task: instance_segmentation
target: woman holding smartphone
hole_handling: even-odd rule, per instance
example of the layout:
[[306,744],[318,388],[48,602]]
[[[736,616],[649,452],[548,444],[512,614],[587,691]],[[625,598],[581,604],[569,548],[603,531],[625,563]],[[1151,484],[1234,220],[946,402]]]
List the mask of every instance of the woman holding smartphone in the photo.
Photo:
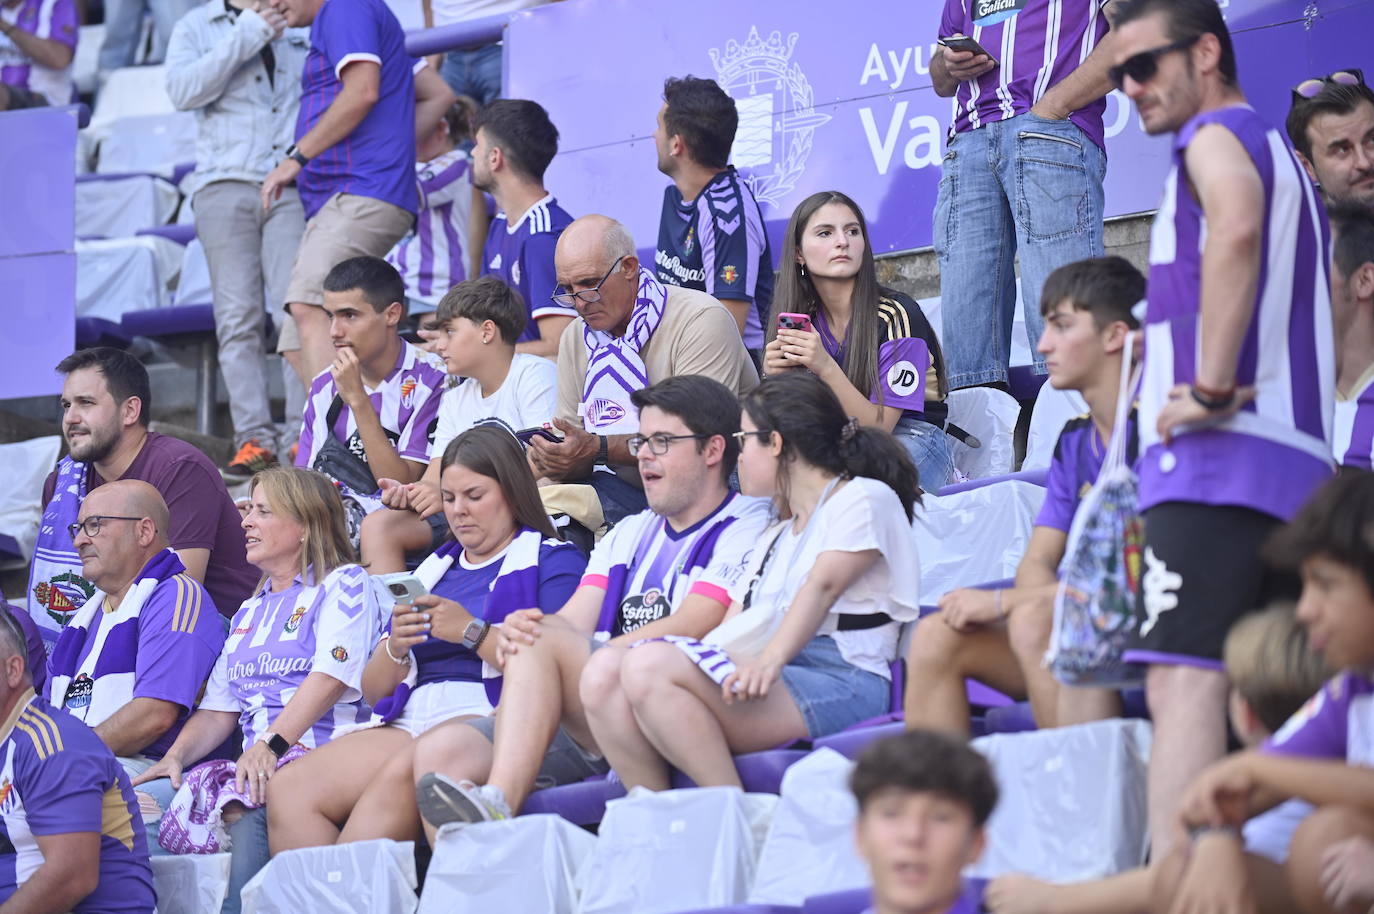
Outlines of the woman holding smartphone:
[[549,613],[558,611],[577,587],[587,560],[574,546],[559,541],[543,506],[519,444],[506,428],[481,424],[457,436],[443,453],[440,476],[443,511],[456,540],[440,547],[414,573],[430,592],[393,608],[390,628],[373,651],[362,677],[362,694],[375,709],[372,721],[282,771],[271,785],[268,826],[272,852],[376,838],[415,839],[421,831],[414,799],[413,744],[417,736],[448,720],[492,714],[501,681],[484,672],[495,660],[496,639],[490,629],[515,610],[533,608]]
[[922,488],[934,492],[947,482],[954,466],[945,430],[947,385],[939,340],[916,300],[878,284],[866,221],[858,205],[843,193],[828,190],[808,197],[795,209],[785,233],[764,364],[765,376],[805,367],[821,378],[839,399],[845,411],[863,424],[891,431],[907,449],[917,467]]

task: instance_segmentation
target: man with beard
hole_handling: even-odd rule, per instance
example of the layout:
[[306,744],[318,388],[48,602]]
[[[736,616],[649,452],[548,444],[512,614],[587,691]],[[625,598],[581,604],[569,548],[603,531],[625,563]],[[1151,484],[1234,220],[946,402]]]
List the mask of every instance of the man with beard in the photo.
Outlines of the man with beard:
[[497,99],[479,111],[473,122],[475,142],[471,155],[474,187],[493,195],[497,211],[491,223],[483,252],[482,275],[494,275],[519,291],[529,312],[529,322],[516,347],[517,351],[557,359],[560,334],[578,314],[572,306],[557,304],[550,299],[556,288],[554,249],[563,230],[574,220],[542,185],[545,171],[556,153],[559,135],[544,108],[531,100]]
[[69,452],[44,483],[43,512],[34,552],[27,595],[27,608],[50,646],[74,612],[93,595],[95,588],[86,578],[67,526],[77,521],[88,493],[107,482],[128,479],[147,481],[163,498],[171,515],[166,537],[191,578],[203,583],[218,610],[231,617],[253,588],[259,573],[247,563],[240,517],[215,464],[191,444],[149,430],[150,386],[146,370],[132,355],[116,349],[100,347],[78,351],[60,362],[56,370],[66,376],[61,397],[63,432]]
[[1365,83],[1362,71],[1350,68],[1302,81],[1292,90],[1292,104],[1286,122],[1287,133],[1309,176],[1320,186],[1328,205],[1347,203],[1374,210],[1374,93]]

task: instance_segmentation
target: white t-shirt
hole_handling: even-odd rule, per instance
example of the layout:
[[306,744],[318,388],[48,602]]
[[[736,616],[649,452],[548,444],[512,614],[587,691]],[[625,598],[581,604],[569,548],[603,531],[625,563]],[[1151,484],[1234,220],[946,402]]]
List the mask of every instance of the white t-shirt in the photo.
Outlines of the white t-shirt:
[[[752,583],[755,587],[749,611],[766,608],[782,614],[791,606],[821,553],[878,550],[881,557],[836,600],[817,634],[831,634],[848,664],[890,678],[890,664],[897,656],[900,624],[918,618],[919,564],[913,532],[896,493],[882,481],[857,476],[834,487],[800,533],[793,532],[791,522],[786,520],[765,533],[754,553],[748,573],[741,575],[731,592],[732,599],[742,602]],[[895,623],[858,631],[836,631],[840,614],[870,614],[887,613]],[[768,556],[767,543],[777,540]]]
[[471,377],[444,393],[440,403],[433,445],[430,452],[431,460],[441,456],[453,438],[478,424],[496,422],[508,427],[512,432],[542,424],[554,415],[556,396],[556,365],[552,360],[526,353],[515,353],[506,380],[490,397],[481,397],[481,385]]

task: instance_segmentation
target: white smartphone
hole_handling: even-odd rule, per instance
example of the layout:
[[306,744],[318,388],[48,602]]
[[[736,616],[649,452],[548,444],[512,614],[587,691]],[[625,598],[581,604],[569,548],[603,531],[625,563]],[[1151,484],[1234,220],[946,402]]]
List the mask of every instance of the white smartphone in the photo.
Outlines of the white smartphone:
[[400,572],[381,575],[380,578],[388,591],[398,603],[412,603],[414,599],[429,592],[426,586],[416,575],[410,572]]

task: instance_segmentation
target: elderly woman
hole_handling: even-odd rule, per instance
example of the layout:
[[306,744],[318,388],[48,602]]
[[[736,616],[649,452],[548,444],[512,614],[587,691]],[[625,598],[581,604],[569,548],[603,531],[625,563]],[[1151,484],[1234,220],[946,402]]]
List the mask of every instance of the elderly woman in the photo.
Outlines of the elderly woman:
[[419,835],[421,825],[414,801],[413,743],[421,735],[444,721],[492,714],[500,678],[484,678],[484,665],[494,665],[496,639],[489,630],[513,611],[533,607],[550,614],[560,609],[579,584],[587,559],[572,545],[558,541],[518,442],[504,427],[483,424],[458,435],[442,455],[440,478],[443,512],[456,541],[442,546],[415,572],[431,593],[394,607],[390,629],[373,652],[363,677],[364,694],[378,711],[371,727],[344,736],[281,773],[270,788],[269,829],[273,853],[293,848],[385,837],[406,841]]
[[[212,853],[222,848],[225,827],[233,853],[228,897],[222,911],[237,914],[240,888],[268,859],[265,804],[268,784],[281,767],[330,740],[338,728],[366,720],[369,712],[362,699],[363,668],[378,631],[381,615],[369,575],[354,561],[341,500],[331,481],[315,471],[280,467],[259,472],[251,481],[249,506],[243,522],[248,560],[263,572],[263,583],[235,614],[225,646],[211,673],[202,701],[162,760],[137,779],[137,784],[164,777],[180,788],[160,827],[160,844],[174,853]],[[209,755],[233,734],[237,725],[243,729],[242,751],[236,761],[213,759],[183,774],[184,769]]]

